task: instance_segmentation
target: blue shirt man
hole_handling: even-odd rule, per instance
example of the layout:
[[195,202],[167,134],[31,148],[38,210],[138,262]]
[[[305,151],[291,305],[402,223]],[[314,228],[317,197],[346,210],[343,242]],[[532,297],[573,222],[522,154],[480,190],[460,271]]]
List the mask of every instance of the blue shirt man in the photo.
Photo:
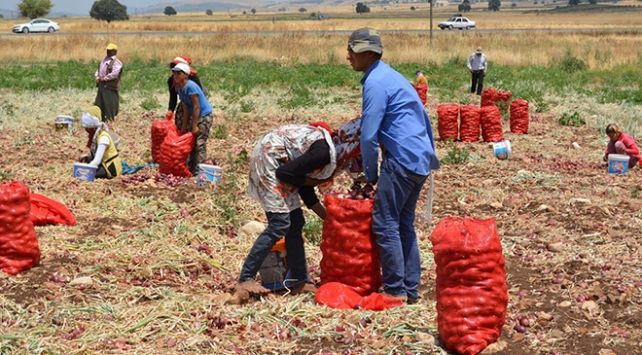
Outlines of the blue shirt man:
[[[416,206],[422,188],[430,172],[440,167],[435,151],[430,120],[416,91],[404,77],[381,60],[383,46],[378,32],[369,28],[362,28],[353,32],[348,42],[348,60],[354,70],[363,72],[361,136],[360,141],[365,175],[368,182],[378,183],[374,203],[372,228],[379,251],[383,277],[383,294],[412,302],[417,302],[421,263],[414,224]],[[377,166],[380,147],[383,153],[380,173]]]

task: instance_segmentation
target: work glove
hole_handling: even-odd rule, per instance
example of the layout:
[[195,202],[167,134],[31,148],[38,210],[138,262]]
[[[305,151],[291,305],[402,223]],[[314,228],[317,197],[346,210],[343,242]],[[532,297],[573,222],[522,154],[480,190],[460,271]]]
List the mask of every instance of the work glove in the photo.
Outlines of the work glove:
[[166,116],[165,115],[166,120],[170,120],[173,119],[174,113],[173,111],[167,111]]

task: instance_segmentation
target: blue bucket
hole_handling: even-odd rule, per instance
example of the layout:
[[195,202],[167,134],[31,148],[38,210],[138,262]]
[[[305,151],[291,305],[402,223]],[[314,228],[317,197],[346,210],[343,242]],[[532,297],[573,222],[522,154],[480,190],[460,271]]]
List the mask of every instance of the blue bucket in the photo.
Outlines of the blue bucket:
[[611,174],[624,174],[628,172],[630,158],[628,155],[618,154],[608,154],[608,172]]
[[204,180],[208,181],[212,184],[217,185],[222,183],[223,172],[223,168],[213,165],[203,164],[199,164],[199,177]]
[[501,141],[496,143],[493,143],[493,148],[494,154],[497,158],[501,160],[505,160],[509,158],[512,152],[511,147],[510,141],[506,140],[505,141]]
[[73,176],[80,180],[89,182],[94,181],[97,169],[97,168],[89,164],[82,163],[74,163],[73,170]]

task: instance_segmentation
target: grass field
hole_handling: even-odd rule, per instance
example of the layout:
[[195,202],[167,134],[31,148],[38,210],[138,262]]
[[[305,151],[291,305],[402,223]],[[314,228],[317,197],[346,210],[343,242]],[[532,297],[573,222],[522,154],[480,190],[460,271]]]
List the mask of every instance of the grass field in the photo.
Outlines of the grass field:
[[[446,353],[438,341],[435,304],[435,272],[429,235],[436,222],[448,215],[496,218],[506,260],[510,302],[502,336],[488,354],[635,354],[642,346],[641,265],[642,177],[640,168],[620,177],[607,174],[601,160],[607,137],[601,132],[606,123],[616,122],[638,137],[642,136],[642,105],[640,35],[551,35],[477,34],[473,32],[434,37],[439,54],[425,49],[426,36],[386,35],[384,58],[410,79],[417,67],[426,70],[430,86],[428,107],[436,135],[436,104],[447,102],[478,103],[480,98],[467,94],[469,75],[464,66],[465,57],[481,42],[492,63],[485,83],[530,101],[531,122],[528,135],[509,134],[507,116],[503,122],[514,153],[507,161],[496,161],[488,144],[435,143],[443,167],[437,172],[433,223],[418,222],[423,269],[420,303],[384,312],[339,311],[318,307],[311,296],[276,295],[241,306],[224,305],[255,236],[242,233],[241,227],[250,220],[266,221],[260,207],[247,196],[247,153],[261,134],[279,124],[325,120],[334,126],[360,114],[360,74],[351,71],[344,58],[346,37],[268,36],[163,37],[25,36],[0,37],[0,119],[0,180],[21,180],[34,191],[65,203],[79,220],[76,227],[37,227],[42,264],[13,278],[0,272],[0,354],[174,353],[189,354]],[[225,167],[224,182],[214,190],[186,181],[174,187],[154,179],[156,172],[148,168],[138,174],[150,178],[139,183],[126,177],[84,184],[70,177],[73,161],[84,152],[85,132],[54,131],[53,122],[57,114],[79,115],[95,98],[92,75],[106,41],[118,41],[126,66],[121,94],[121,112],[112,128],[123,137],[122,158],[130,164],[145,163],[150,157],[150,124],[166,112],[167,61],[178,53],[193,57],[216,113],[207,151]],[[306,252],[312,278],[319,282],[321,221],[306,211]],[[111,30],[138,31],[149,20],[151,26],[170,26],[182,17],[115,23]],[[568,26],[568,16],[538,20],[537,15],[506,12],[497,17],[521,16],[533,25]],[[369,22],[363,19],[343,19],[336,24],[348,30]],[[562,117],[577,117],[586,123],[575,127],[559,124]],[[286,22],[273,25],[325,26],[327,21]],[[513,327],[526,316],[531,324],[525,333],[517,333]],[[608,17],[616,28],[641,19]],[[579,26],[590,26],[598,17],[575,15]],[[192,17],[193,31],[207,25],[206,17]],[[224,20],[231,29],[241,25],[237,18]],[[349,182],[344,176],[333,188],[345,188]],[[250,21],[258,26],[272,26],[271,21]],[[475,17],[490,19],[490,14],[474,12]],[[467,160],[451,158],[462,150]]]

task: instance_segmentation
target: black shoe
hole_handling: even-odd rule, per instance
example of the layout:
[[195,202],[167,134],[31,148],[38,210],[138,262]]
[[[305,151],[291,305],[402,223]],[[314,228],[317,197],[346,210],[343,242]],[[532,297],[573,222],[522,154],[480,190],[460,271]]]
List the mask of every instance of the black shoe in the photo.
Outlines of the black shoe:
[[406,302],[407,302],[408,305],[410,305],[418,303],[420,299],[420,297],[408,297]]

